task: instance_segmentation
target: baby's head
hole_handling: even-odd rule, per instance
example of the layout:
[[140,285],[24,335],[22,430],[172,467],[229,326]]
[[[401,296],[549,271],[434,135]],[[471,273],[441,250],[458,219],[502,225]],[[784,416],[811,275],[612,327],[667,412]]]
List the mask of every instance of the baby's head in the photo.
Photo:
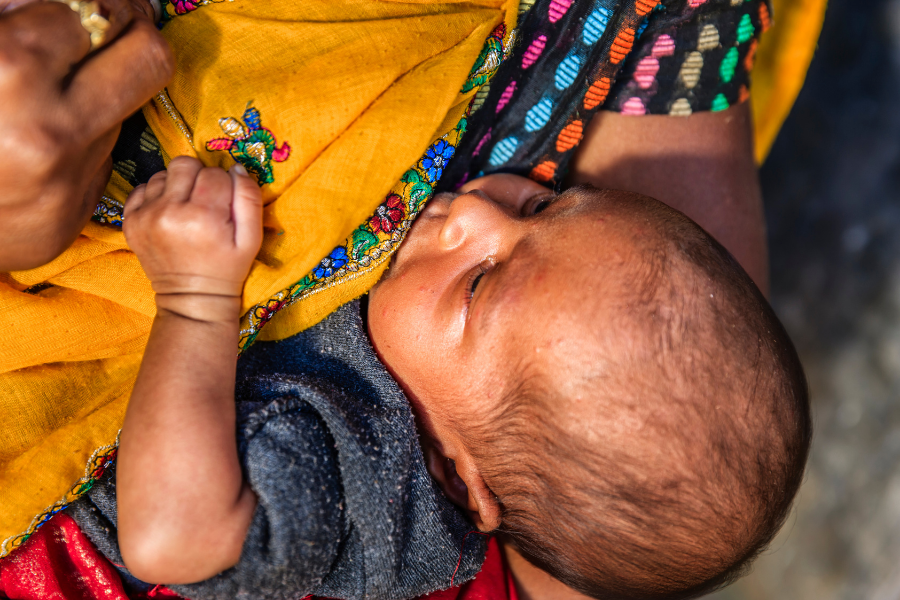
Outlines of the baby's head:
[[475,180],[455,194],[438,194],[421,214],[386,275],[369,296],[369,329],[375,348],[413,401],[429,470],[450,499],[465,509],[481,530],[497,530],[528,559],[574,589],[596,598],[689,598],[733,580],[778,531],[801,480],[812,431],[804,375],[788,336],[750,279],[724,249],[686,217],[655,200],[631,193],[575,188],[559,195],[520,176],[498,175]]

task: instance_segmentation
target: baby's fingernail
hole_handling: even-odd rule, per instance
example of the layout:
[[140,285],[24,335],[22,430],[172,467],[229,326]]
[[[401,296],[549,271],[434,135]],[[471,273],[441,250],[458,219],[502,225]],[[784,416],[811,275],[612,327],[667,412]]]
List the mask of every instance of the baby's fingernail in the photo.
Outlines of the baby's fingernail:
[[235,164],[230,170],[238,175],[245,176],[249,175],[246,169],[243,165],[239,164]]

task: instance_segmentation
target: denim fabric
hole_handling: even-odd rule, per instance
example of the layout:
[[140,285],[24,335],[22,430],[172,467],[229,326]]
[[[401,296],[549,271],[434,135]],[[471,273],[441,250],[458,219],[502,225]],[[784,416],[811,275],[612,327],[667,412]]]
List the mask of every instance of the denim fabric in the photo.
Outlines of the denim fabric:
[[[435,485],[426,470],[408,401],[372,351],[361,317],[359,302],[349,303],[314,328],[281,342],[256,343],[239,362],[237,382],[239,447],[245,472],[260,501],[237,566],[209,580],[172,589],[193,600],[246,599],[300,599],[308,594],[341,599],[406,599],[448,587],[456,567],[455,584],[474,578],[484,560],[485,542],[481,535],[465,535],[474,528]],[[114,474],[105,478],[68,511],[97,545],[112,561],[121,564],[115,540]]]

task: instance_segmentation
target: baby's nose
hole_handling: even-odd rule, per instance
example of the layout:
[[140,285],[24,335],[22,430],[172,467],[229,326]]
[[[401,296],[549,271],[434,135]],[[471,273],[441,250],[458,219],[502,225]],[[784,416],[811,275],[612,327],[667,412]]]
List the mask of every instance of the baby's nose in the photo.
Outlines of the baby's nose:
[[510,218],[509,211],[495,202],[481,190],[476,189],[453,199],[448,215],[439,236],[439,242],[442,249],[447,250],[453,250],[467,243],[484,237],[490,232],[502,227],[502,223]]

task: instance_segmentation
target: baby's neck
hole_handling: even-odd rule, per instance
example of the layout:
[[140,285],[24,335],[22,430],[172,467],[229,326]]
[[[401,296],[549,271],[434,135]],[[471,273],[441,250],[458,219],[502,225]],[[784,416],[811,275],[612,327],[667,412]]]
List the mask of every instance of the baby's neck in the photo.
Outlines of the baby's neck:
[[592,600],[587,596],[583,595],[570,588],[544,571],[530,563],[523,557],[510,545],[500,543],[515,584],[518,600],[543,600],[549,598],[556,600]]

